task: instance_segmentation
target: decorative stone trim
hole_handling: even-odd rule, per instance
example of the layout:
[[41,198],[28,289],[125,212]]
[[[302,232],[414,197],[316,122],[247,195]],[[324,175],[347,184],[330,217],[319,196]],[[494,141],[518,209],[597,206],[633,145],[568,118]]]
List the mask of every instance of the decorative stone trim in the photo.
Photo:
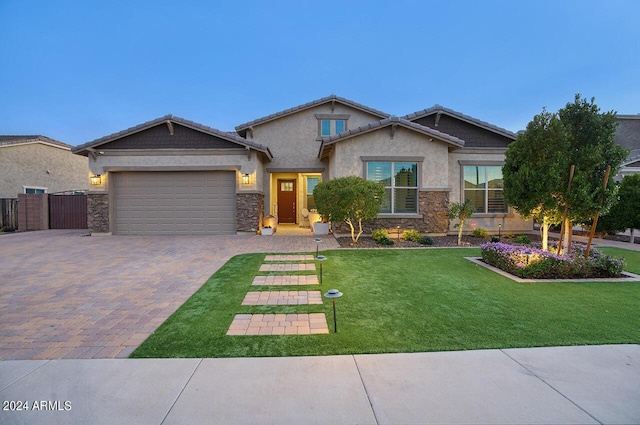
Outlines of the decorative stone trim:
[[93,233],[107,233],[110,231],[109,226],[109,193],[87,193],[87,223],[89,231]]
[[264,213],[264,194],[255,192],[251,193],[246,193],[240,192],[236,194],[236,230],[243,232],[256,232],[259,228],[260,224],[259,222]]
[[[394,230],[399,226],[401,230],[414,229],[422,233],[446,234],[449,229],[449,193],[445,191],[421,191],[419,193],[419,210],[420,214],[413,217],[409,215],[401,215],[397,217],[390,216],[380,217],[375,220],[363,223],[364,233],[369,234],[374,230],[381,228]],[[347,234],[351,231],[346,223],[338,223],[334,222],[332,225],[334,233],[341,234]]]

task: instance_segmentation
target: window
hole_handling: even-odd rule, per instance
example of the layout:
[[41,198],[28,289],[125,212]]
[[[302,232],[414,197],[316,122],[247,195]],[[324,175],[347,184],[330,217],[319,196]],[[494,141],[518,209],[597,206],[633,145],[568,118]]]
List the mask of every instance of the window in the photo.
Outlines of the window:
[[319,124],[318,132],[320,137],[330,136],[333,135],[338,134],[347,130],[347,121],[350,115],[346,114],[316,114]]
[[306,196],[307,194],[307,201],[306,208],[309,210],[317,208],[313,195],[313,191],[320,181],[320,177],[307,177],[306,179],[307,183],[306,188],[307,186]]
[[464,198],[472,201],[477,213],[507,213],[507,207],[503,197],[503,189],[502,166],[484,166],[466,165],[463,167],[464,179]]
[[27,194],[42,194],[47,193],[47,188],[35,187],[30,187],[24,186],[24,193]]
[[366,172],[368,180],[383,183],[385,187],[385,198],[381,209],[381,213],[401,214],[408,214],[417,213],[418,183],[418,169],[417,162],[366,162]]

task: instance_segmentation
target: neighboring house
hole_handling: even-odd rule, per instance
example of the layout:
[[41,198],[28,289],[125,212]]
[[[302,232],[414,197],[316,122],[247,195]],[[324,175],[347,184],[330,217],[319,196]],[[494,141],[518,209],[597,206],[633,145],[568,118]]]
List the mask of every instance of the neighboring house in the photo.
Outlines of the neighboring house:
[[258,230],[262,216],[277,215],[280,223],[303,223],[306,210],[314,209],[313,188],[321,181],[344,176],[354,175],[385,183],[386,195],[382,213],[369,227],[413,228],[431,234],[446,234],[454,229],[448,218],[448,204],[470,198],[478,210],[469,223],[494,232],[501,226],[503,232],[531,231],[532,222],[521,219],[503,201],[501,169],[507,145],[515,139],[515,134],[477,119],[437,106],[399,118],[343,98],[332,95],[237,126],[234,133],[225,132],[169,115],[76,147],[72,152],[89,157],[89,168],[102,181],[89,195],[89,228],[94,232],[110,232],[120,234],[225,234]]
[[614,139],[617,144],[630,151],[626,160],[622,165],[621,169],[616,177],[616,181],[620,181],[626,175],[640,173],[640,114],[635,115],[616,115],[618,125]]
[[35,136],[0,136],[0,198],[17,198],[17,194],[28,194],[82,191],[87,190],[89,186],[89,168],[86,160],[71,153],[71,146],[47,137],[37,135]]

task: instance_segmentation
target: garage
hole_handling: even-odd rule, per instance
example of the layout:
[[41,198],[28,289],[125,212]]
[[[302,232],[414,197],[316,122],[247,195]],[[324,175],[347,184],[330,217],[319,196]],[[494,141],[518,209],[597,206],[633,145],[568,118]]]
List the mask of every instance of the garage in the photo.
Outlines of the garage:
[[111,186],[113,195],[114,233],[119,234],[144,235],[175,235],[204,234],[219,235],[236,233],[236,173],[232,171],[161,171],[155,172],[139,171],[111,173]]

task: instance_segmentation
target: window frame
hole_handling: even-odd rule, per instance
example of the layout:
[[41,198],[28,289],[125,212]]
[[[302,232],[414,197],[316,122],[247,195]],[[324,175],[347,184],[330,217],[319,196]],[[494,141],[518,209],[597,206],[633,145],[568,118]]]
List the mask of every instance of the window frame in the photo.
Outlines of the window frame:
[[[462,203],[468,198],[465,195],[467,190],[475,192],[483,192],[483,210],[479,211],[477,208],[473,215],[474,216],[496,217],[507,216],[511,214],[510,206],[504,201],[505,208],[504,211],[496,212],[489,212],[489,191],[499,191],[503,193],[504,187],[497,189],[493,188],[489,188],[488,179],[488,167],[500,167],[501,170],[505,163],[501,161],[459,161],[460,169],[460,199]],[[465,188],[465,167],[479,167],[484,169],[484,188],[480,189],[469,189]]]
[[44,187],[32,186],[23,186],[23,193],[26,194],[30,194],[26,191],[28,190],[32,190],[36,191],[40,190],[43,192],[41,193],[32,193],[35,194],[44,194],[48,193],[48,188]]
[[[419,205],[419,198],[421,181],[422,163],[424,158],[417,158],[413,157],[407,158],[398,157],[390,158],[381,158],[374,157],[370,158],[362,158],[364,166],[364,176],[365,180],[369,180],[369,163],[386,163],[390,164],[390,169],[391,173],[390,180],[391,186],[385,186],[385,193],[388,188],[390,191],[390,197],[389,202],[390,208],[390,212],[381,212],[379,216],[387,217],[420,216]],[[395,176],[395,163],[414,163],[416,166],[416,186],[396,186]],[[409,212],[395,212],[396,190],[401,189],[415,190],[415,211]]]
[[[348,121],[350,117],[350,114],[314,114],[318,122],[317,135],[316,140],[322,140],[323,137],[329,137],[338,134],[336,124],[337,121],[342,121],[344,124],[343,128],[341,132],[348,131]],[[329,134],[323,134],[323,122],[329,121]]]

